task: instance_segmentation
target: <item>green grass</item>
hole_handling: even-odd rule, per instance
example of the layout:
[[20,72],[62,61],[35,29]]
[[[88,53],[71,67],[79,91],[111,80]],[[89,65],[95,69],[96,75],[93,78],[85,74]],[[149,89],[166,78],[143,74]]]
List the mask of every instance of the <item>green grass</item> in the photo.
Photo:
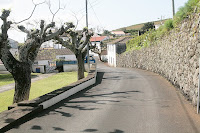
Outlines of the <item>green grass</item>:
[[[14,83],[14,80],[11,74],[0,74],[0,86],[6,85],[9,84]],[[33,73],[31,74],[32,78],[34,77],[38,77],[36,76],[40,74],[38,73]]]
[[14,80],[11,74],[0,74],[0,86],[6,85],[14,82]]
[[[60,88],[68,85],[76,81],[77,81],[77,72],[63,72],[41,80],[37,81],[33,83],[32,82],[30,93],[30,100],[45,94]],[[0,112],[1,112],[8,109],[6,108],[11,105],[12,105],[13,98],[14,94],[14,90],[10,90],[2,93],[0,93]],[[87,73],[85,73],[85,76],[87,76]]]

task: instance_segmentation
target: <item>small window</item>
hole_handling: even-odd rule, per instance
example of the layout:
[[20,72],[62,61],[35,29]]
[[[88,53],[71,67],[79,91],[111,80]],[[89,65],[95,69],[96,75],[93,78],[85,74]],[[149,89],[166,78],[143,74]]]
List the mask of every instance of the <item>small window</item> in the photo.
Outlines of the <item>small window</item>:
[[60,57],[58,58],[64,60],[66,58],[64,57]]

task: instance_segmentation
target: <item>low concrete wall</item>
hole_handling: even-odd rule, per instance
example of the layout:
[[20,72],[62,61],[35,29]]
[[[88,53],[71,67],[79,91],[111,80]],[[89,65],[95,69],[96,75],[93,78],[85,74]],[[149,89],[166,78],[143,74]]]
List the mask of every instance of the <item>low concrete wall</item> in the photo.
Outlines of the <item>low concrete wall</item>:
[[[64,72],[68,72],[77,71],[78,69],[77,64],[63,64],[63,70]],[[85,65],[84,63],[86,71],[88,70],[88,64],[85,63]],[[90,67],[92,67],[92,64],[90,64]],[[93,64],[94,64],[94,63],[93,62]]]
[[78,64],[64,64],[63,67],[64,72],[66,72],[77,71],[78,70],[77,65]]
[[65,99],[70,96],[88,87],[92,85],[97,81],[95,80],[97,79],[93,78],[91,79],[86,82],[84,82],[80,85],[73,87],[73,89],[71,89],[65,92],[50,99],[40,104],[41,105],[43,106],[43,109],[45,109],[59,102],[64,99]]
[[44,95],[32,100],[28,101],[24,101],[14,105],[10,106],[8,111],[3,111],[5,112],[0,113],[0,132],[5,132],[12,128],[14,127],[12,126],[18,125],[23,122],[30,118],[30,116],[36,114],[41,111],[59,102],[64,99],[68,98],[69,96],[73,95],[82,90],[96,83],[96,76],[97,72],[96,68],[96,64],[92,64],[90,71],[87,77],[60,89],[54,91]]

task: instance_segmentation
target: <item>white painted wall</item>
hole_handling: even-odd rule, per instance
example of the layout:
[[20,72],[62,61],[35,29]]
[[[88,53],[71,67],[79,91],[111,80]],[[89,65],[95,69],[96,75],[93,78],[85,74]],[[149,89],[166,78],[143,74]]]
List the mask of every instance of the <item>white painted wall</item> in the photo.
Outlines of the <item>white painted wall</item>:
[[83,90],[88,87],[94,84],[95,84],[96,80],[96,78],[93,78],[89,80],[83,83],[82,83],[79,85],[71,89],[70,89],[67,91],[63,93],[48,100],[40,104],[41,105],[43,106],[43,109],[46,109],[51,106],[59,102],[64,99],[65,99],[74,94],[82,90]]
[[[78,69],[78,68],[77,64],[63,64],[63,70],[64,72],[68,72],[77,71]],[[85,62],[84,66],[85,64],[85,69],[88,70],[88,66]],[[91,63],[90,66],[92,65]]]
[[83,90],[88,87],[96,83],[96,79],[97,69],[95,72],[94,78],[91,79],[85,82],[81,83],[81,84],[74,87],[61,94],[54,97],[48,100],[43,102],[44,103],[39,104],[43,106],[43,109],[46,109],[51,106],[59,102],[64,99],[65,99],[70,96],[82,90]]
[[49,60],[39,60],[38,63],[38,65],[49,65]]
[[66,72],[77,71],[78,69],[77,68],[77,64],[64,64],[63,67],[63,71]]
[[107,51],[108,65],[111,66],[116,67],[116,45],[114,44],[108,44],[107,47]]
[[56,59],[60,59],[60,58],[64,57],[66,61],[75,61],[76,60],[76,56],[74,55],[58,55],[57,54]]

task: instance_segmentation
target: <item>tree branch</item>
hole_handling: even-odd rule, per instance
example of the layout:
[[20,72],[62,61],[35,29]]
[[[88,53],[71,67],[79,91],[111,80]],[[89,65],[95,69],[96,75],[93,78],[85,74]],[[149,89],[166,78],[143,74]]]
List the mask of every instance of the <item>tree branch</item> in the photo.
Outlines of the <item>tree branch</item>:
[[52,19],[52,23],[53,21],[55,16],[59,11],[60,10],[65,8],[66,7],[62,8],[61,9],[61,5],[60,0],[59,1],[59,7],[54,14],[53,11],[51,9],[51,4],[50,0],[49,1],[49,3],[47,3],[50,11],[53,16]]
[[3,21],[3,23],[1,27],[2,33],[2,38],[3,40],[7,40],[8,36],[7,32],[10,27],[10,25],[13,23],[11,21],[7,21],[7,17],[10,15],[10,11],[8,10],[3,10],[2,15],[0,17]]
[[61,37],[57,37],[55,38],[57,42],[57,44],[60,44],[65,47],[73,51],[72,44],[71,45],[70,41],[64,41]]
[[18,22],[13,22],[13,24],[18,24],[28,20],[31,18],[37,6],[38,6],[45,3],[47,1],[40,2],[42,3],[35,4],[33,0],[32,1],[32,2],[34,5],[34,7],[32,11],[30,16],[27,18]]
[[77,48],[80,50],[82,50],[88,43],[90,38],[93,34],[92,33],[88,33],[88,30],[84,30],[83,38],[85,38],[83,42],[84,43],[80,43],[82,44]]

